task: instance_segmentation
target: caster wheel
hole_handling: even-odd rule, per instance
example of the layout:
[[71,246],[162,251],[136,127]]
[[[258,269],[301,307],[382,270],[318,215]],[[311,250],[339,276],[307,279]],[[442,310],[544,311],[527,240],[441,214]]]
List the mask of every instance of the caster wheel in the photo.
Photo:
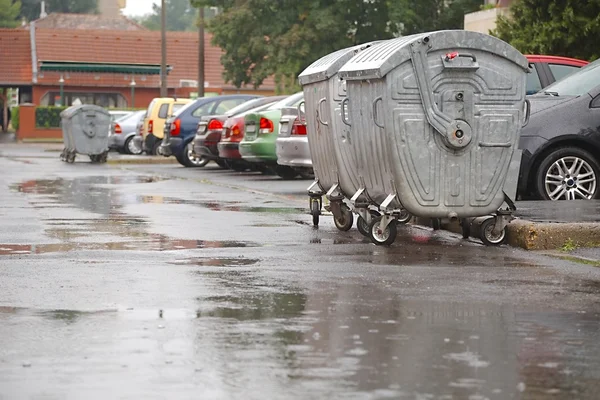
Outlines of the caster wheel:
[[432,218],[432,220],[431,221],[433,230],[436,231],[441,229],[441,220],[438,218]]
[[507,228],[505,227],[498,235],[494,235],[493,231],[495,224],[495,218],[489,218],[482,223],[480,229],[480,238],[483,243],[487,246],[498,246],[503,244],[506,240],[506,234]]
[[315,198],[315,199],[311,198],[310,201],[310,209],[312,216],[313,221],[313,225],[318,228],[321,211],[320,200]]
[[369,228],[369,226],[367,222],[360,216],[357,219],[357,223],[356,225],[357,229],[362,235],[366,237],[370,237]]
[[397,222],[401,224],[407,224],[412,218],[413,217],[411,213],[404,209],[402,209],[402,210],[399,217],[397,218]]
[[342,215],[339,219],[334,216],[334,223],[337,229],[341,231],[346,231],[350,230],[353,224],[353,215],[350,209],[343,203],[340,207]]
[[392,244],[396,240],[397,232],[396,221],[392,220],[388,226],[384,229],[381,228],[381,217],[377,217],[373,219],[369,228],[370,236],[371,239],[374,244],[388,246]]
[[467,239],[470,237],[471,233],[471,226],[470,222],[466,219],[462,219],[460,223],[462,231],[462,235],[463,239]]
[[72,153],[73,154],[67,154],[66,159],[68,163],[74,163],[76,156],[76,155]]

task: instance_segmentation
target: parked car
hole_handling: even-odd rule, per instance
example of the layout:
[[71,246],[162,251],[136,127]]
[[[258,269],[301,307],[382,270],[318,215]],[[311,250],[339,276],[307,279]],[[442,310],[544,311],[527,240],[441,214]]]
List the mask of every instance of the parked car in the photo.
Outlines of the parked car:
[[531,73],[527,75],[527,94],[534,94],[556,81],[561,79],[583,67],[589,63],[587,61],[571,58],[555,56],[537,55],[526,55],[527,58],[530,63]]
[[108,110],[109,113],[111,117],[111,121],[115,121],[123,118],[124,117],[131,115],[133,112],[134,111],[120,110]]
[[205,116],[200,119],[195,137],[193,141],[193,148],[195,154],[210,160],[214,160],[220,165],[224,167],[229,167],[226,161],[219,157],[218,143],[220,142],[223,130],[223,123],[229,118],[235,116],[242,115],[251,110],[260,111],[288,96],[272,96],[258,98],[248,101],[230,110],[225,114],[219,115]]
[[244,117],[245,131],[244,137],[239,144],[239,151],[243,159],[253,163],[258,164],[258,168],[268,167],[273,169],[275,173],[284,179],[294,179],[299,174],[293,168],[277,164],[276,144],[282,107],[298,107],[304,98],[303,92],[299,92],[280,101],[274,104],[266,110],[258,113],[249,113]]
[[174,114],[185,105],[191,103],[193,99],[158,98],[154,98],[148,107],[146,115],[144,119],[142,131],[143,137],[143,149],[148,154],[157,155],[163,138],[164,125],[168,117]]
[[142,154],[142,147],[134,141],[134,138],[146,112],[147,111],[137,111],[119,119],[111,124],[111,130],[109,140],[109,148],[127,154]]
[[196,155],[193,150],[193,140],[197,131],[197,126],[202,116],[219,114],[220,115],[241,104],[258,97],[257,95],[237,95],[230,95],[200,98],[182,108],[171,117],[167,121],[164,127],[164,139],[160,147],[161,154],[165,156],[175,156],[180,164],[186,167],[203,167],[211,160]]
[[523,151],[519,180],[519,192],[521,196],[552,200],[594,199],[600,197],[600,90],[600,60],[599,60],[562,79],[547,87],[537,95],[527,97],[531,104],[531,114],[529,123],[521,132],[520,147]]
[[287,107],[282,109],[282,116],[280,120],[278,137],[276,143],[277,164],[290,167],[303,177],[307,177],[314,175],[311,155],[308,140],[307,132],[306,117],[302,109],[302,103],[299,108]]

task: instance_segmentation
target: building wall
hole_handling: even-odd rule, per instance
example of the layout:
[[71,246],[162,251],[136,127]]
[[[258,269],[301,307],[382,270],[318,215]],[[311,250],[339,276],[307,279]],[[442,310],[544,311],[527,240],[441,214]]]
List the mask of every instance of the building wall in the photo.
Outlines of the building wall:
[[502,8],[496,8],[469,13],[464,16],[464,29],[467,30],[488,34],[492,30],[496,29],[496,22],[499,15],[507,15],[509,10],[506,6]]

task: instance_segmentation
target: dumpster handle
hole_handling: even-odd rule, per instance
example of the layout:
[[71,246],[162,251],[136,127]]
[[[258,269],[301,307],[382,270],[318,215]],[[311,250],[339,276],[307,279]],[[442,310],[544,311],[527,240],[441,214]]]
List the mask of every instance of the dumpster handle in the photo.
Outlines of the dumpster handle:
[[476,56],[470,53],[465,53],[453,52],[455,53],[450,53],[446,54],[445,59],[447,61],[449,61],[457,57],[460,57],[471,58],[474,63],[478,61],[477,60]]
[[373,103],[373,118],[375,125],[383,129],[385,127],[382,125],[378,122],[377,107],[378,102],[382,101],[383,100],[381,96],[377,98],[376,98]]
[[523,123],[523,127],[527,126],[529,122],[531,110],[531,104],[529,99],[525,99],[526,110],[525,113],[525,118]]
[[342,101],[341,106],[341,114],[342,122],[345,124],[349,126],[352,126],[346,117],[346,105],[350,99],[346,98]]
[[321,117],[322,113],[322,105],[326,100],[326,98],[322,98],[318,103],[317,108],[317,121],[321,124],[325,126],[328,126],[328,122],[324,122]]

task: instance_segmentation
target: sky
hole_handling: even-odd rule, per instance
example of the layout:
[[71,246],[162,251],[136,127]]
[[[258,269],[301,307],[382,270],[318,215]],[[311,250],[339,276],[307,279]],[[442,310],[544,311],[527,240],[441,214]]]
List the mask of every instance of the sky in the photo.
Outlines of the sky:
[[160,0],[127,0],[126,6],[123,10],[123,14],[127,16],[138,16],[147,14],[151,13],[152,9],[152,3],[160,4]]

